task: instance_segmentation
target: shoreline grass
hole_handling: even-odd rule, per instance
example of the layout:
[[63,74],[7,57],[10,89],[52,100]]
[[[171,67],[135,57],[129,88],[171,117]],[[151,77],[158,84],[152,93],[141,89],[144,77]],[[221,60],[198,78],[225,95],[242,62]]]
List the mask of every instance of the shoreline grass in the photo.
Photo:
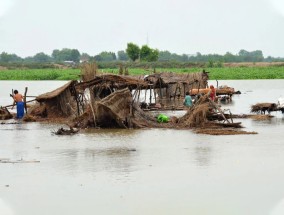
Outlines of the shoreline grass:
[[0,80],[74,80],[78,79],[80,74],[80,70],[78,69],[16,69],[14,70],[6,70],[0,71]]
[[[241,80],[264,79],[284,79],[284,67],[275,66],[275,67],[270,66],[268,67],[233,67],[211,68],[204,69],[208,72],[210,80]],[[0,71],[0,80],[78,80],[80,76],[80,69],[17,69],[15,70],[4,70]],[[171,72],[182,73],[201,72],[203,69],[199,68],[156,68],[155,71],[158,72]],[[153,73],[153,69],[129,68],[128,67],[129,75],[148,75]],[[118,74],[118,69],[98,69],[102,73],[109,73]]]

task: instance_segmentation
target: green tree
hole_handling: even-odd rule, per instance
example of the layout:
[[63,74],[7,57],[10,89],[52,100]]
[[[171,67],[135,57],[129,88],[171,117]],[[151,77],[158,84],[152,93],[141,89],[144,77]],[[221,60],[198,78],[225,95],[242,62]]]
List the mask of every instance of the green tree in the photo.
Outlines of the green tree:
[[48,55],[42,52],[41,52],[39,53],[38,53],[33,57],[32,58],[33,61],[36,62],[44,63],[45,62],[49,62],[51,61],[51,57]]
[[60,51],[58,49],[54,49],[56,50],[53,50],[52,55],[51,55],[54,61],[60,61],[59,57],[60,59]]
[[126,52],[128,56],[132,61],[137,61],[135,60],[139,59],[140,50],[139,46],[135,45],[137,44],[132,43],[128,43],[127,46]]
[[159,51],[156,49],[152,49],[146,45],[143,45],[141,48],[140,53],[140,57],[141,61],[152,62],[157,61],[159,56]]
[[118,60],[122,61],[126,61],[130,59],[129,58],[126,52],[122,50],[123,51],[119,51],[117,52]]
[[9,54],[6,52],[2,52],[0,55],[0,62],[6,63],[11,62],[21,62],[22,60],[22,58],[21,58],[15,54]]
[[65,48],[61,50],[55,49],[57,50],[53,50],[52,55],[53,59],[57,62],[70,61],[79,62],[80,58],[80,52],[76,49],[71,49]]
[[72,49],[70,53],[70,59],[69,57],[70,60],[78,63],[80,60],[80,52],[76,49]]
[[182,54],[181,59],[182,62],[184,62],[188,61],[188,55],[184,54]]
[[234,62],[236,60],[236,56],[229,52],[226,52],[225,56],[224,54],[224,61],[227,62]]
[[151,49],[151,52],[149,56],[148,55],[148,60],[149,62],[153,62],[157,61],[159,56],[159,52],[158,49]]
[[110,61],[114,61],[116,60],[116,56],[114,52],[108,52],[104,51],[102,52],[98,55],[95,56],[95,60],[98,61],[104,61],[108,62]]
[[158,60],[161,61],[170,61],[171,59],[171,53],[168,51],[160,51],[159,54]]
[[151,47],[150,49],[147,45],[143,45],[141,48],[140,53],[140,60],[143,61],[149,61],[149,59],[148,59],[151,54],[151,50],[152,52]]

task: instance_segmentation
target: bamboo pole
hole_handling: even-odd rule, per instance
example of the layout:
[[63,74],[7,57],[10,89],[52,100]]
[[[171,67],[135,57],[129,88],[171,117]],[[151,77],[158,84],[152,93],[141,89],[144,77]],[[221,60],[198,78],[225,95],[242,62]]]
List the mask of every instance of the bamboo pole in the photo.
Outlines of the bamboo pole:
[[28,89],[28,87],[25,87],[24,100],[24,106],[26,114],[27,114],[27,109],[26,100],[26,96]]
[[[15,105],[11,104],[13,105],[2,106],[2,108],[14,107],[13,106]],[[26,101],[26,103],[30,103],[31,102],[36,101],[36,99],[32,99],[34,100]]]
[[150,84],[150,105],[152,102],[152,89]]
[[218,110],[222,117],[223,117],[224,121],[228,121],[226,122],[230,123],[226,117],[224,116],[223,112],[218,106],[218,105],[209,98],[210,105],[211,103],[213,106],[214,107]]

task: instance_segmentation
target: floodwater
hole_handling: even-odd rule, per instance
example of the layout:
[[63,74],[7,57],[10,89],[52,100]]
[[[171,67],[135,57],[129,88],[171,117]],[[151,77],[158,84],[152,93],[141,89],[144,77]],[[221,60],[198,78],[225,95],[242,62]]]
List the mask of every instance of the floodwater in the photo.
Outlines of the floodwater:
[[[275,117],[267,121],[255,121],[251,119],[240,119],[246,131],[257,131],[258,135],[215,136],[196,134],[189,130],[149,129],[137,130],[89,130],[73,136],[54,136],[51,132],[58,129],[61,125],[34,123],[0,125],[0,157],[12,160],[37,160],[41,163],[0,163],[0,215],[7,215],[91,215],[95,214],[136,215],[152,214],[157,215],[170,215],[174,214],[185,215],[284,215],[284,117],[281,112],[274,113]],[[233,102],[222,106],[235,114],[248,114],[252,105],[258,102],[276,102],[279,97],[284,95],[284,80],[250,80],[248,81],[219,81],[219,86],[225,84],[241,91],[242,95],[233,95]],[[16,87],[23,93],[25,85],[29,87],[28,95],[36,95],[55,89],[66,82],[24,82],[0,81],[0,105],[6,105],[12,102],[8,96],[12,88]],[[171,112],[170,114],[180,114],[180,112]]]

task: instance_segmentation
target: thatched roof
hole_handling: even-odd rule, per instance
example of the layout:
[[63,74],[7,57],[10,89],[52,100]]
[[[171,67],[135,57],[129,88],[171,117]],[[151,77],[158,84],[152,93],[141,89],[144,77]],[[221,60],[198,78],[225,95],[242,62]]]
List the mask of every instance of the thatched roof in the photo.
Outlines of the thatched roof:
[[98,123],[99,124],[103,127],[108,126],[113,126],[114,122],[118,127],[126,128],[126,125],[125,125],[127,117],[130,113],[130,104],[132,100],[132,96],[131,93],[128,88],[116,91],[100,101],[96,103],[96,116]]
[[56,97],[66,90],[68,88],[73,85],[73,84],[77,82],[78,81],[69,81],[69,82],[62,86],[50,92],[42,94],[36,97],[36,99],[38,102],[42,102],[46,100],[52,99]]
[[201,88],[205,88],[207,84],[208,78],[209,80],[208,73],[206,72],[184,73],[162,72],[164,73],[159,73],[151,75],[145,78],[145,80],[151,83],[155,86],[158,87],[167,87],[168,85],[175,84],[179,83],[188,85],[189,84],[194,84],[195,82],[195,85],[200,87]]
[[136,88],[139,86],[143,88],[146,88],[147,86],[147,81],[146,83],[143,79],[139,79],[132,77],[134,76],[125,76],[109,74],[105,74],[107,75],[101,75],[97,76],[93,79],[89,81],[82,82],[77,84],[76,85],[75,87],[77,91],[84,90],[89,87],[92,86],[104,84],[104,83],[109,84],[113,87],[120,89],[122,89],[126,87]]
[[150,75],[146,77],[138,76],[128,76],[108,74],[96,76],[94,79],[76,84],[76,91],[82,91],[91,86],[106,84],[118,89],[122,89],[128,87],[134,89],[138,87],[144,89],[148,88],[149,84],[152,84],[154,88],[165,87],[169,84],[180,83],[189,84],[196,81],[202,85],[199,87],[203,88],[206,86],[208,78],[208,72],[202,72],[182,74],[169,72],[164,72]]
[[193,73],[188,73],[184,74],[176,73],[169,72],[171,73],[163,73],[162,72],[161,77],[165,83],[169,84],[174,83],[182,83],[187,84],[194,81],[195,80],[199,80],[197,81],[203,82],[203,76],[205,77],[206,75],[206,81],[208,80],[208,76],[207,73],[199,73],[201,72]]

